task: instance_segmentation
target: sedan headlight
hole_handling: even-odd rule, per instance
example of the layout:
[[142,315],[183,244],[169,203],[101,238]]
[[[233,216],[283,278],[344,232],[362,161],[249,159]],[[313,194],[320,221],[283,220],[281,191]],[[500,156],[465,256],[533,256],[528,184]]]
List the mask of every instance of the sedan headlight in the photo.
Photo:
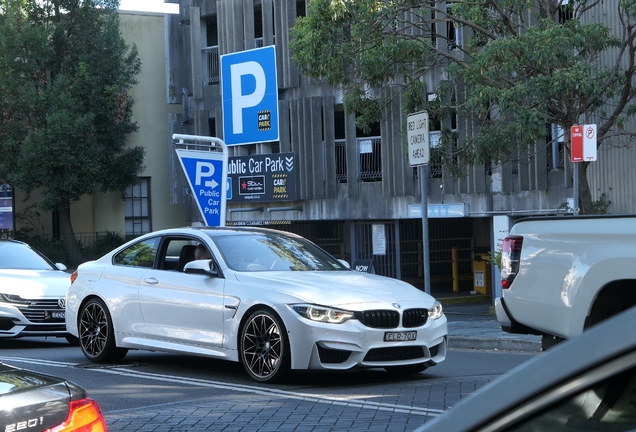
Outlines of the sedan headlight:
[[337,324],[341,324],[355,316],[353,312],[316,305],[298,304],[296,305],[290,305],[291,309],[293,310],[301,316],[312,321]]
[[443,314],[442,308],[442,304],[438,301],[435,301],[433,307],[428,310],[428,317],[433,320],[441,318]]
[[21,296],[9,294],[0,294],[0,302],[4,302],[16,304],[25,304],[28,302],[19,297]]

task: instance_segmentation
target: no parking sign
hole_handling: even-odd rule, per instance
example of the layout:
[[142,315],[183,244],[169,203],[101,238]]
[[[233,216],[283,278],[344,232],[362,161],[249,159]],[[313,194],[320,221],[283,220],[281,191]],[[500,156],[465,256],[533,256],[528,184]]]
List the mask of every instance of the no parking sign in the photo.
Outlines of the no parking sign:
[[572,126],[571,131],[571,162],[582,162],[597,161],[597,128],[595,124],[590,124],[588,125],[580,125]]

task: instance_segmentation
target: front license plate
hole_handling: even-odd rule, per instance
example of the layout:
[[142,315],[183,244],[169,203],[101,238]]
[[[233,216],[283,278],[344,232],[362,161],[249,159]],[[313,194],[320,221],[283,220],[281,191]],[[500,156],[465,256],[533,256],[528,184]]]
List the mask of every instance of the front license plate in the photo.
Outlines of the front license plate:
[[55,312],[55,311],[51,313],[53,319],[65,319],[65,312]]
[[384,337],[384,342],[403,341],[411,341],[416,340],[417,336],[417,331],[408,331],[406,332],[385,332]]

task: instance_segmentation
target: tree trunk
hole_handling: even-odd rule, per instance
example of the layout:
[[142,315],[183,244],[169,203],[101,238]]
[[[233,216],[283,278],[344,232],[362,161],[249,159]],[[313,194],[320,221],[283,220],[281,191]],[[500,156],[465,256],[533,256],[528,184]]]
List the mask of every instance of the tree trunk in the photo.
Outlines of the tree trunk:
[[75,268],[80,264],[85,261],[85,259],[76,239],[75,236],[71,221],[70,206],[58,209],[59,215],[59,223],[60,233],[65,246],[69,261],[70,261],[67,265],[71,268]]
[[579,165],[579,207],[580,209],[579,214],[595,214],[596,212],[593,203],[588,179],[587,174],[587,169],[589,165],[589,162],[580,162]]

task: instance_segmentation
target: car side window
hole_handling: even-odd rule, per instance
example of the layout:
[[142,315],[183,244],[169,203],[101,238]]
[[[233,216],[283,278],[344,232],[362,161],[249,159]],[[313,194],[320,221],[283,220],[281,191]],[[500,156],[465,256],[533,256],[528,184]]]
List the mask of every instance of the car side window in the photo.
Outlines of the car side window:
[[157,249],[160,238],[156,236],[155,238],[147,239],[132,245],[115,255],[114,260],[114,264],[121,265],[152,268],[154,264],[157,253]]

